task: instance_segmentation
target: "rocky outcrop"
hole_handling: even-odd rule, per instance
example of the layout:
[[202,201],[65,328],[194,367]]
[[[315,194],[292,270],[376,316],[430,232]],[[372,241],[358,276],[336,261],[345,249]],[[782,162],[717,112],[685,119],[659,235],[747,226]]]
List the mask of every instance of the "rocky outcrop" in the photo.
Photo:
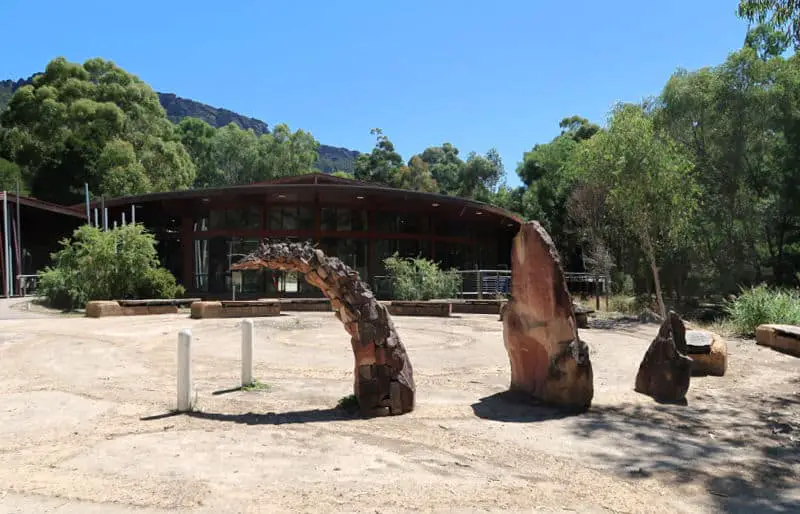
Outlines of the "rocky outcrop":
[[670,402],[680,402],[685,400],[685,396],[688,390],[692,371],[692,360],[687,354],[686,329],[680,317],[675,312],[670,312],[662,324],[656,337],[647,350],[637,373],[635,385],[635,391],[648,395],[659,401]]
[[558,254],[547,232],[535,221],[523,224],[514,240],[512,254],[512,298],[502,312],[505,346],[510,359],[511,373],[511,389],[524,391],[545,403],[582,410],[590,407],[593,396],[593,375],[587,344],[579,339],[572,302],[565,281]]
[[322,251],[307,243],[271,243],[267,242],[233,266],[232,270],[266,269],[302,272],[308,283],[320,289],[331,301],[335,314],[351,337],[351,343],[355,358],[355,380],[354,391],[363,414],[372,415],[385,413],[400,414],[414,410],[415,390],[412,366],[386,307],[377,301],[372,293],[359,278],[358,273],[334,257],[326,257]]

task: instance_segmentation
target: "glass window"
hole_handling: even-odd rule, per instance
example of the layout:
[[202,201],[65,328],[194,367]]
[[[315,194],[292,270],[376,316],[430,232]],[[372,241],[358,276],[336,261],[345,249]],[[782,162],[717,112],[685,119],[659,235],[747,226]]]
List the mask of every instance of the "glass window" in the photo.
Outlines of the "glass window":
[[368,215],[367,211],[361,210],[353,210],[352,213],[352,231],[366,231],[369,229],[368,224]]
[[255,206],[249,206],[240,210],[241,222],[240,228],[253,229],[261,229],[262,221],[261,209]]
[[376,211],[375,216],[376,232],[391,233],[397,232],[398,227],[397,220],[397,213],[382,211]]
[[314,230],[314,211],[311,207],[303,206],[298,206],[298,230]]
[[281,230],[298,230],[298,210],[296,206],[291,207],[282,207],[282,216]]
[[271,207],[268,211],[268,229],[273,230],[281,230],[282,222],[282,209],[279,207]]
[[345,209],[339,208],[337,211],[337,231],[352,231],[352,213],[349,209]]
[[209,221],[207,217],[202,217],[194,221],[194,231],[207,231],[209,228]]
[[471,233],[468,224],[456,219],[437,219],[436,224],[436,233],[442,235],[453,237],[470,237]]
[[254,206],[247,206],[249,207],[230,209],[220,209],[211,211],[209,218],[209,230],[228,229],[261,229],[261,212],[259,208]]
[[321,229],[324,231],[330,231],[351,232],[349,231],[362,232],[368,230],[368,215],[366,211],[332,207],[326,207],[321,209]]
[[225,210],[214,210],[210,212],[209,219],[209,229],[212,230],[227,228],[226,225],[226,214]]
[[406,233],[410,233],[427,234],[429,231],[429,223],[430,219],[427,215],[407,214],[400,214],[397,219],[399,232]]
[[337,214],[335,208],[327,207],[321,208],[321,231],[335,231],[337,226]]

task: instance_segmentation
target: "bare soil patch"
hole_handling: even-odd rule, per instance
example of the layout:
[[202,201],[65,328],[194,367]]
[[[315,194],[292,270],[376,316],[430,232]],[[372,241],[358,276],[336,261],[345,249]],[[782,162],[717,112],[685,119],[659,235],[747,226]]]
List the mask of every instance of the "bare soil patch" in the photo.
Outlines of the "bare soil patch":
[[[56,317],[0,321],[0,512],[397,512],[416,509],[428,512],[797,512],[800,500],[800,360],[757,346],[752,341],[730,340],[727,376],[692,378],[687,406],[660,405],[632,390],[638,364],[658,327],[634,323],[579,331],[591,348],[596,398],[589,413],[567,416],[506,393],[510,372],[497,315],[461,315],[448,319],[395,317],[395,321],[413,364],[417,388],[417,410],[399,417],[362,419],[336,408],[338,400],[352,393],[353,363],[348,337],[332,313],[296,313],[256,321],[256,378],[270,387],[253,391],[230,391],[239,385],[239,320],[190,320],[184,315],[94,319]],[[176,340],[180,328],[190,328],[196,337],[193,354],[197,412],[174,416]]]

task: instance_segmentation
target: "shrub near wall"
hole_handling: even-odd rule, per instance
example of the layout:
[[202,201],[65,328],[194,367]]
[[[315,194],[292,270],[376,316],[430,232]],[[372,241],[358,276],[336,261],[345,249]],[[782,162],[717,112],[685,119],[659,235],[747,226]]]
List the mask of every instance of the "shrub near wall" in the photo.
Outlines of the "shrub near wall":
[[184,289],[176,283],[175,277],[160,265],[157,255],[155,237],[138,224],[120,227],[106,231],[86,225],[76,229],[72,238],[61,241],[62,249],[51,255],[53,265],[39,273],[39,289],[53,307],[68,309],[83,307],[90,300],[103,300],[143,298],[173,298],[184,295]]
[[455,298],[462,289],[462,276],[454,270],[443,271],[435,262],[422,258],[400,258],[396,253],[383,261],[389,275],[393,300],[414,301]]

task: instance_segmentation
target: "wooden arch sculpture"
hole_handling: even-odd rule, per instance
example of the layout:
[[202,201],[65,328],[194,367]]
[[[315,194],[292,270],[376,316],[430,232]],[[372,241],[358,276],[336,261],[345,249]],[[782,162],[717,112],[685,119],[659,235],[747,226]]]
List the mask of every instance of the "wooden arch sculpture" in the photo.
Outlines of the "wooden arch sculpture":
[[303,272],[306,282],[318,288],[330,299],[336,315],[350,335],[355,361],[355,377],[354,390],[362,414],[373,415],[388,412],[394,416],[414,410],[415,390],[412,366],[386,307],[378,302],[371,291],[360,279],[358,273],[335,257],[326,257],[324,252],[308,243],[272,243],[265,241],[258,249],[232,266],[232,271],[266,269]]

